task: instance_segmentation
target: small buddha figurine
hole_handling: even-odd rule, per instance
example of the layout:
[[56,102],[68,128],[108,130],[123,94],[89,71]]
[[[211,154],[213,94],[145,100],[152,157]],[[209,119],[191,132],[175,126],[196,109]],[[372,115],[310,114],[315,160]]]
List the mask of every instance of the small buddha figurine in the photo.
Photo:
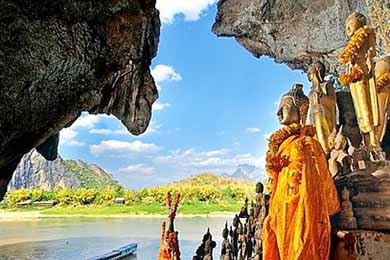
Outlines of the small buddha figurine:
[[261,260],[262,258],[262,252],[261,241],[255,240],[255,244],[254,255],[253,260]]
[[345,230],[356,229],[357,227],[357,223],[356,219],[354,215],[352,204],[350,200],[350,194],[347,188],[345,186],[344,188],[341,195],[341,211],[339,215],[338,216],[338,228],[345,229]]
[[231,244],[229,243],[228,245],[227,243],[226,250],[225,254],[221,255],[220,260],[234,260],[233,249]]
[[233,257],[232,246],[228,238],[229,234],[228,225],[226,221],[225,226],[225,227],[222,232],[223,241],[221,249],[221,255],[220,260],[233,260]]
[[349,85],[354,105],[359,127],[364,136],[364,140],[372,155],[375,160],[384,160],[384,155],[381,148],[379,138],[377,134],[377,129],[379,126],[379,110],[378,95],[375,80],[373,59],[376,54],[376,38],[374,30],[367,26],[366,17],[362,14],[355,12],[346,19],[346,31],[347,35],[350,39],[347,45],[340,53],[338,59],[340,63],[345,64],[347,68],[347,72],[339,77],[340,82],[344,85]]
[[231,232],[232,242],[234,258],[238,256],[238,242],[241,226],[241,222],[238,216],[239,215],[235,215],[235,216],[233,220],[233,224],[232,222],[234,229],[232,230],[231,228]]
[[202,243],[198,248],[196,251],[196,255],[192,258],[195,260],[213,260],[213,250],[216,246],[216,242],[212,240],[212,236],[209,229],[207,229],[207,231],[205,235],[203,236]]
[[263,192],[264,190],[264,186],[261,182],[257,182],[256,185],[256,206],[258,209],[258,213],[257,217],[258,223],[262,225],[266,216],[266,201],[265,196]]
[[245,199],[245,203],[244,205],[241,209],[239,214],[239,218],[247,218],[249,217],[248,210],[248,198]]
[[336,175],[347,174],[351,172],[352,158],[346,151],[347,141],[342,132],[342,128],[341,126],[337,134],[335,128],[332,134],[329,138],[329,145],[332,150],[330,154],[330,158],[328,160],[329,170],[332,175],[332,177],[336,177]]
[[247,218],[248,232],[252,235],[250,236],[254,235],[255,229],[256,221],[254,213],[254,208],[251,208],[249,212],[249,217]]
[[248,254],[249,254],[248,239],[246,234],[246,230],[245,225],[244,227],[239,235],[239,240],[238,238],[239,245],[238,256],[238,260],[247,260],[249,259]]
[[312,89],[309,94],[310,106],[310,116],[311,122],[316,129],[316,136],[326,154],[329,154],[330,150],[328,143],[328,139],[332,132],[336,126],[336,94],[333,85],[332,81],[324,81],[325,73],[325,66],[319,62],[314,62],[309,68],[307,73],[309,81],[312,83]]
[[213,251],[216,246],[216,242],[212,240],[212,236],[209,231],[209,229],[208,228],[207,235],[207,239],[204,243],[204,253],[205,253],[204,258],[201,259],[203,260],[213,260]]
[[304,259],[329,260],[331,231],[330,216],[337,212],[339,205],[337,193],[333,179],[329,171],[325,155],[320,143],[313,137],[316,133],[314,127],[305,125],[309,101],[303,92],[302,85],[296,83],[293,88],[282,96],[277,115],[278,113],[279,122],[285,126],[276,131],[270,136],[266,158],[266,167],[267,173],[271,179],[271,195],[268,214],[264,222],[262,238],[263,246],[263,259],[282,260]]

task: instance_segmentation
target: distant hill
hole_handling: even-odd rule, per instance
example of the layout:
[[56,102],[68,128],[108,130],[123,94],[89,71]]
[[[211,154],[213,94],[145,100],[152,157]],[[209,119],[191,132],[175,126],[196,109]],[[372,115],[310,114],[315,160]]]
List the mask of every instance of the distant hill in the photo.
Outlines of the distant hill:
[[152,194],[154,200],[161,202],[165,201],[165,196],[168,191],[180,192],[183,204],[192,203],[196,204],[200,202],[216,203],[221,206],[226,205],[241,204],[245,198],[254,199],[255,193],[256,182],[252,181],[222,176],[215,173],[203,173],[191,176],[184,179],[165,185],[147,188],[137,191],[141,194]]
[[56,188],[101,188],[109,186],[119,186],[118,182],[113,179],[112,176],[99,167],[93,164],[88,164],[82,161],[68,160],[64,160],[59,156],[55,161],[47,161],[38,153],[34,149],[24,156],[19,164],[9,185],[9,189],[36,188],[40,188],[48,190],[52,190]]
[[119,186],[118,182],[108,173],[98,166],[94,164],[88,164],[80,160],[64,160],[63,162],[68,170],[74,173],[76,177],[80,182],[80,187],[91,188],[100,188],[110,186]]
[[246,164],[242,164],[237,166],[237,168],[234,172],[230,173],[223,173],[222,176],[223,176],[242,179],[256,181],[263,181],[267,179],[267,178],[264,171],[257,167],[253,165]]
[[166,186],[190,185],[198,186],[207,185],[213,186],[219,188],[223,188],[230,185],[236,186],[245,185],[243,186],[250,185],[255,185],[254,181],[223,176],[213,173],[200,173],[202,174],[193,175],[182,180],[171,183]]

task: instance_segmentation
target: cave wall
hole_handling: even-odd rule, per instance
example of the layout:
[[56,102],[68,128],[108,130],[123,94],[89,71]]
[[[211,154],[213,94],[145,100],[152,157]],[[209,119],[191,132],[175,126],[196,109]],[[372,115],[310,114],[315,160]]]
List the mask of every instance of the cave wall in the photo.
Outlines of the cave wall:
[[159,12],[155,8],[155,0],[2,0],[0,6],[0,199],[4,194],[8,183],[17,164],[22,156],[33,148],[44,146],[44,149],[37,149],[46,157],[55,159],[59,131],[65,127],[69,126],[79,117],[82,112],[114,114],[123,123],[132,134],[138,135],[145,131],[151,118],[151,106],[158,96],[156,87],[149,68],[152,58],[156,55],[160,30]]
[[345,44],[347,40],[344,28],[345,21],[348,15],[354,11],[358,11],[367,14],[366,0],[296,0],[292,1],[280,0],[220,0],[218,4],[218,10],[212,30],[217,36],[234,37],[238,42],[255,56],[259,57],[263,55],[271,57],[278,63],[284,63],[294,69],[304,69],[315,60],[319,60],[325,64],[329,72],[340,70],[336,57],[338,52]]

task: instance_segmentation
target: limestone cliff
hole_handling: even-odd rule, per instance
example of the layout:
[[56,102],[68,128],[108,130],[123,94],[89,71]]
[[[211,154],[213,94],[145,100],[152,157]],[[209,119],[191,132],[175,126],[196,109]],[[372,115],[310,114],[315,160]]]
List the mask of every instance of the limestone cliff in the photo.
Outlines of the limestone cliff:
[[65,166],[63,159],[59,156],[54,161],[46,161],[37,151],[33,150],[25,155],[24,155],[16,169],[12,179],[9,184],[9,189],[34,188],[41,188],[47,190],[51,190],[55,188],[76,188],[80,187],[80,182],[74,173]]
[[47,190],[52,190],[56,188],[103,188],[109,186],[118,186],[117,182],[113,180],[112,176],[96,165],[92,164],[88,164],[82,161],[68,160],[63,160],[59,155],[54,161],[48,161],[34,149],[23,156],[15,171],[12,179],[9,184],[9,189],[34,188],[39,188]]
[[23,0],[5,0],[0,2],[0,200],[3,196],[8,183],[21,157],[35,147],[44,156],[49,159],[54,159],[57,155],[58,134],[61,129],[70,125],[79,117],[81,112],[114,114],[124,124],[131,133],[138,135],[145,131],[151,118],[151,106],[158,96],[154,81],[150,73],[151,59],[156,55],[160,28],[159,14],[155,7],[155,0]]
[[288,1],[284,0],[220,0],[218,4],[218,12],[212,30],[216,35],[233,37],[256,57],[264,55],[274,58],[277,63],[285,63],[294,69],[305,69],[314,60],[319,60],[323,62],[329,71],[335,71],[338,67],[336,58],[338,51],[347,41],[344,28],[344,24],[347,17],[352,11],[358,11],[367,14],[366,0],[315,0],[311,1],[303,0]]

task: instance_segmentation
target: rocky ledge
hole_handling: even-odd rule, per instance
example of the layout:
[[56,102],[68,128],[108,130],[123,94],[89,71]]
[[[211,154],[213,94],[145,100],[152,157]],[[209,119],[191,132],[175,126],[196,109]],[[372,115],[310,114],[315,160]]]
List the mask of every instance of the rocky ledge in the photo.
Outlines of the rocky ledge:
[[318,60],[325,64],[329,73],[337,70],[338,66],[336,58],[339,49],[343,47],[347,40],[345,35],[344,24],[347,17],[352,11],[358,11],[367,14],[366,0],[315,0],[311,1],[301,0],[290,1],[282,0],[220,0],[218,4],[218,10],[212,30],[217,36],[233,37],[256,57],[264,55],[274,58],[277,63],[285,63],[293,69],[306,69],[314,60]]
[[47,159],[55,159],[57,155],[58,134],[60,130],[72,124],[82,112],[114,114],[124,124],[131,133],[138,135],[145,131],[151,118],[151,108],[158,95],[155,84],[150,72],[151,59],[156,55],[160,29],[159,13],[155,8],[155,0],[43,0],[39,1],[29,0],[0,0],[0,161],[0,199],[2,198],[14,170],[23,155],[35,147]]

